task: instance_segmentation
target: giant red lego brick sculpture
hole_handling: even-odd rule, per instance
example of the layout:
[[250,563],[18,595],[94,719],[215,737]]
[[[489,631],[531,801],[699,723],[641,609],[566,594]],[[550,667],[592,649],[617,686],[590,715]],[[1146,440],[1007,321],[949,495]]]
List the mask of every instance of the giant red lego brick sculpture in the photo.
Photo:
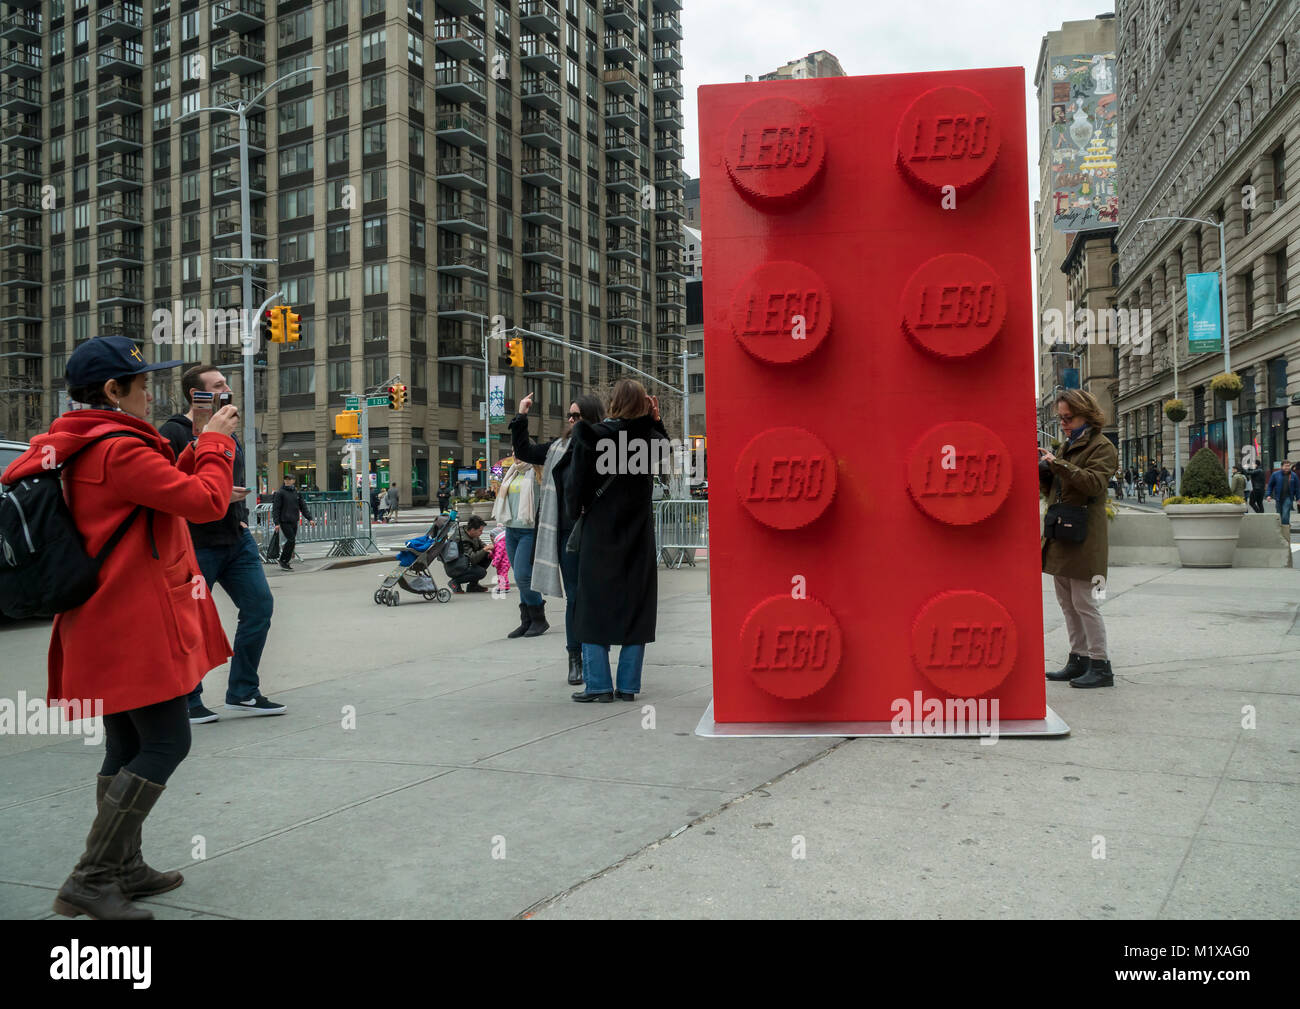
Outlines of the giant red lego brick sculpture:
[[1019,68],[701,87],[699,94],[710,503],[710,552],[716,722],[888,721],[897,715],[896,699],[997,699],[1000,719],[1042,719],[1045,709],[1023,69]]

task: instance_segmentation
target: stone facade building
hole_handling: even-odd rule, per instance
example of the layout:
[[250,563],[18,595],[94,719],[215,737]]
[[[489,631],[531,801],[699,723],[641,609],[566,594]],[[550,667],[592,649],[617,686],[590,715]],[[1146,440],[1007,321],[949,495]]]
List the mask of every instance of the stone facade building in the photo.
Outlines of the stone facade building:
[[1190,411],[1179,430],[1183,461],[1205,444],[1226,455],[1226,411],[1208,390],[1209,379],[1225,370],[1223,354],[1187,355],[1185,273],[1220,271],[1219,230],[1214,225],[1181,221],[1142,222],[1155,217],[1186,217],[1226,223],[1227,322],[1232,370],[1244,380],[1245,390],[1233,410],[1237,452],[1256,449],[1266,470],[1300,449],[1300,156],[1300,5],[1290,0],[1119,0],[1117,6],[1121,192],[1119,307],[1151,312],[1149,353],[1136,343],[1120,347],[1118,403],[1122,465],[1143,466],[1150,461],[1173,470],[1173,428],[1161,408],[1174,395],[1174,350],[1178,355],[1178,394]]

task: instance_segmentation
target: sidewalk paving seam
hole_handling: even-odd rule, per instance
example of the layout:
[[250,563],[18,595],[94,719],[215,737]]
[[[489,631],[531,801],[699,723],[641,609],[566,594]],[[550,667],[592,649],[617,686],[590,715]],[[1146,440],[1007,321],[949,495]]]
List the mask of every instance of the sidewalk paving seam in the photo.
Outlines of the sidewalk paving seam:
[[1192,850],[1200,837],[1210,810],[1213,806],[1219,793],[1242,737],[1241,731],[1234,737],[1232,747],[1228,755],[1215,787],[1206,804],[1192,837],[1188,841],[1181,859],[1171,879],[1169,888],[1156,914],[1157,919],[1163,917],[1167,906],[1178,884]]
[[807,758],[766,782],[744,792],[714,809],[701,815],[661,837],[644,845],[613,863],[585,877],[576,883],[553,895],[535,902],[512,917],[516,920],[528,919],[536,912],[559,902],[589,883],[623,866],[642,853],[656,848],[665,841],[674,838],[688,829],[713,818],[734,806],[756,795],[765,793],[768,787],[781,781],[790,775],[824,758],[852,740],[846,737],[840,739],[823,750]]

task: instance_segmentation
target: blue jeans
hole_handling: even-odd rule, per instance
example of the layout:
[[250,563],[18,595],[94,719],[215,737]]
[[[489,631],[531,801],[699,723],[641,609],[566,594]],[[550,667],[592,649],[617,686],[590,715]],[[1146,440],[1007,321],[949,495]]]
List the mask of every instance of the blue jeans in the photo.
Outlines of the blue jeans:
[[[608,693],[613,692],[614,686],[611,682],[611,669],[609,659],[609,645],[583,643],[582,646],[584,689],[587,694]],[[617,673],[617,688],[620,692],[635,694],[641,692],[641,677],[645,651],[645,644],[620,645]]]
[[519,586],[521,604],[536,607],[543,605],[543,598],[541,593],[531,590],[532,558],[535,536],[535,528],[518,528],[506,527],[507,555]]
[[[273,599],[253,535],[245,529],[241,539],[228,547],[195,549],[201,572],[211,594],[214,585],[220,585],[239,609],[226,697],[227,704],[254,698],[259,692],[258,669],[269,629],[273,610]],[[187,698],[191,707],[201,704],[202,682]]]
[[1294,500],[1289,497],[1284,501],[1277,501],[1276,506],[1280,517],[1281,525],[1290,527],[1290,516]]
[[565,626],[567,651],[571,653],[581,652],[582,644],[577,640],[574,628],[575,614],[579,584],[579,571],[578,554],[566,552],[570,529],[563,529],[558,532],[559,559],[566,601]]

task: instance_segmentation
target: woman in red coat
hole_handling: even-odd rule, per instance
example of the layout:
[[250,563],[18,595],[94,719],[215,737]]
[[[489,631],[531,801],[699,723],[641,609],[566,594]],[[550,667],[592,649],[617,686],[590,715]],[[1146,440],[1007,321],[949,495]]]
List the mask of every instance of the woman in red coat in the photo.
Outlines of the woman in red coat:
[[0,481],[10,484],[50,469],[97,437],[110,432],[130,433],[91,445],[69,460],[63,472],[64,491],[88,555],[95,555],[137,506],[145,506],[101,567],[97,592],[87,602],[54,618],[48,668],[49,704],[75,699],[102,703],[107,749],[97,784],[98,811],[83,856],[55,899],[55,912],[107,919],[150,919],[153,914],[130,901],[174,888],[183,881],[178,872],[158,872],[146,866],[141,854],[141,825],[191,745],[186,697],[209,670],[225,662],[232,652],[201,576],[186,523],[215,521],[225,514],[231,498],[237,412],[230,405],[215,413],[196,442],[176,460],[166,439],[146,420],[152,400],[147,372],[178,365],[182,362],[145,364],[136,345],[123,337],[103,337],[81,344],[68,359],[66,376],[71,398],[93,407],[63,414],[6,470]]

